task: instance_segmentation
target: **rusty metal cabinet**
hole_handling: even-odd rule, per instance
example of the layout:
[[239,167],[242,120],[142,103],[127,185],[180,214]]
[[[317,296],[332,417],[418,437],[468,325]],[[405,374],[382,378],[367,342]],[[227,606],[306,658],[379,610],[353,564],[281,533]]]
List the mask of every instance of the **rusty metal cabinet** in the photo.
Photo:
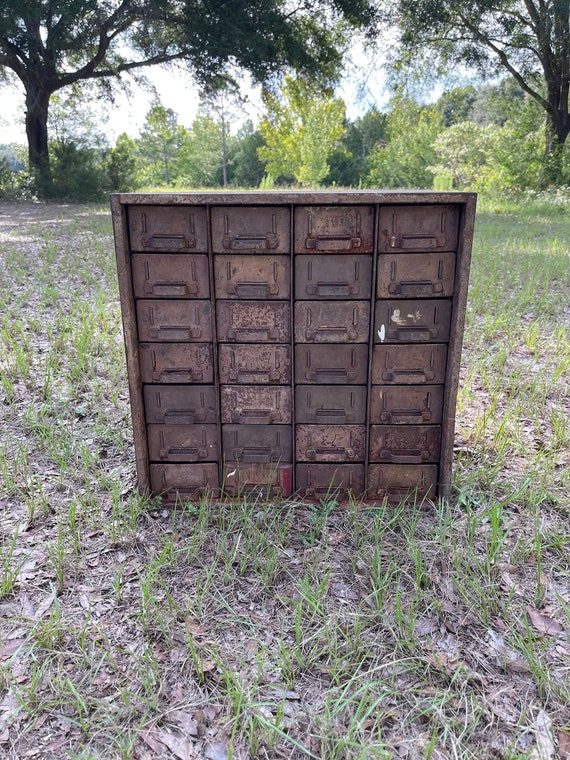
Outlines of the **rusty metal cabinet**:
[[294,495],[304,499],[349,498],[370,502],[433,498],[450,494],[455,410],[476,196],[469,193],[353,191],[341,192],[118,194],[111,196],[139,487],[168,501],[247,494],[284,498]]

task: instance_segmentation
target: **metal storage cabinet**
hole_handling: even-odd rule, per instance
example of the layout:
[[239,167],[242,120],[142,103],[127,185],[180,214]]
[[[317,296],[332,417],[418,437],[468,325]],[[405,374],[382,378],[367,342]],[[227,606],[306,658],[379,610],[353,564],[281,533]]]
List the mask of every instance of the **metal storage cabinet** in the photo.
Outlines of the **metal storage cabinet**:
[[111,196],[139,488],[169,500],[250,493],[266,497],[355,498],[370,502],[445,497],[450,490],[455,410],[476,197],[469,193],[349,191],[341,192],[118,194]]

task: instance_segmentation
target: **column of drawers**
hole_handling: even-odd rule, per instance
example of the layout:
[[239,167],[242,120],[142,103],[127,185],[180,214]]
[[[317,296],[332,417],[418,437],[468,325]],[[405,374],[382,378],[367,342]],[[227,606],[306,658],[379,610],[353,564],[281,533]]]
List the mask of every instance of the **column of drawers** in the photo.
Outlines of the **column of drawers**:
[[113,208],[139,485],[166,500],[250,493],[264,497],[286,497],[294,493],[308,499],[357,497],[370,501],[432,498],[449,492],[455,406],[475,200],[471,194],[363,193],[196,194],[164,196],[113,196]]

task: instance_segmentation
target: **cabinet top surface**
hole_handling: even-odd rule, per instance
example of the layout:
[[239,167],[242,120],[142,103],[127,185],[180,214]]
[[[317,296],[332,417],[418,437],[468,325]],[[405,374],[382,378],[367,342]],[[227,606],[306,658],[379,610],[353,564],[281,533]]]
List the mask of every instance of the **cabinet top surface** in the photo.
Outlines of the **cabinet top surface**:
[[405,190],[354,190],[336,191],[324,190],[316,191],[239,191],[160,193],[117,193],[111,195],[112,201],[120,205],[266,205],[293,204],[328,204],[332,205],[351,204],[475,204],[477,193],[465,192],[450,192]]

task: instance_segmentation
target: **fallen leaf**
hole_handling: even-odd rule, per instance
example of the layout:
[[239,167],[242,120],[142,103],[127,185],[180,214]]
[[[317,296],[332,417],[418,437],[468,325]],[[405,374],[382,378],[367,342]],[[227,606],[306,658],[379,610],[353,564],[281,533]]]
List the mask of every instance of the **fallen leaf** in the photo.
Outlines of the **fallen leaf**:
[[22,638],[11,640],[0,649],[0,659],[10,656],[19,650],[26,642],[26,640]]
[[547,616],[542,614],[532,606],[527,605],[526,609],[529,618],[533,626],[538,630],[546,634],[555,636],[563,632],[564,628],[555,620]]
[[197,721],[188,713],[182,711],[174,710],[168,713],[168,717],[179,725],[182,730],[186,735],[195,736],[199,736],[199,729]]
[[207,748],[204,755],[207,760],[228,760],[228,750],[227,745],[222,743],[218,743]]
[[159,754],[164,753],[165,745],[160,742],[157,738],[155,734],[148,731],[141,732],[141,737],[150,748],[155,752]]
[[568,760],[570,757],[570,734],[563,732],[559,732],[558,735],[559,753],[561,760]]
[[190,741],[186,737],[181,734],[175,734],[164,731],[157,731],[156,735],[159,741],[163,744],[180,760],[191,760],[195,755]]
[[555,749],[552,737],[552,721],[544,710],[540,710],[537,716],[535,724],[536,728],[536,739],[539,760],[552,760],[555,756]]

